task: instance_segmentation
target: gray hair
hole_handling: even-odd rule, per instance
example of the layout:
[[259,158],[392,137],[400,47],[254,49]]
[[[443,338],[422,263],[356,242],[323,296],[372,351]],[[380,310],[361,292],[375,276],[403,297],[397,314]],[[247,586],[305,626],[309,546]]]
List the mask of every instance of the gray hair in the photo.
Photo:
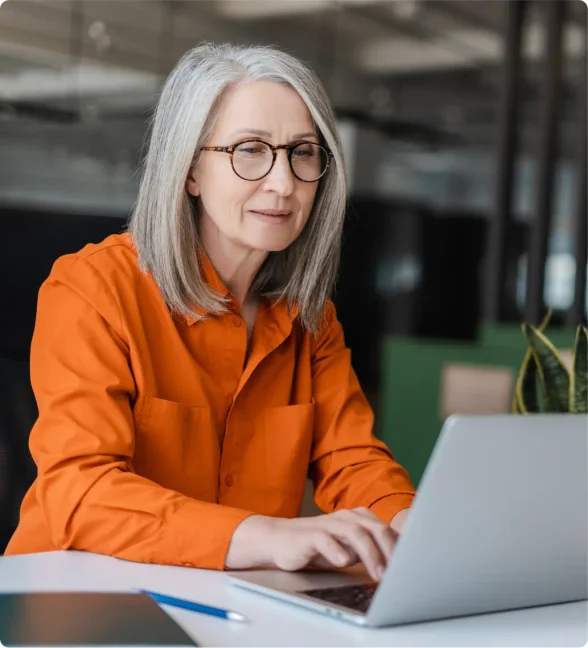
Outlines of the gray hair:
[[258,295],[286,302],[290,308],[296,306],[302,326],[314,332],[319,329],[326,302],[334,287],[338,268],[343,224],[347,200],[347,188],[342,151],[334,113],[325,90],[315,73],[295,57],[268,46],[243,47],[226,44],[218,45],[207,43],[185,52],[164,84],[150,126],[149,148],[143,163],[141,184],[128,227],[136,247],[141,269],[152,274],[171,313],[198,318],[204,317],[201,313],[219,314],[228,311],[226,299],[208,287],[198,264],[202,246],[196,225],[197,213],[194,198],[186,191],[185,184],[191,166],[198,163],[200,147],[206,145],[213,131],[220,97],[227,88],[244,81],[261,80],[279,83],[293,88],[307,105],[320,139],[333,152],[334,162],[320,181],[308,222],[296,240],[283,251],[270,253],[254,280],[252,290]]

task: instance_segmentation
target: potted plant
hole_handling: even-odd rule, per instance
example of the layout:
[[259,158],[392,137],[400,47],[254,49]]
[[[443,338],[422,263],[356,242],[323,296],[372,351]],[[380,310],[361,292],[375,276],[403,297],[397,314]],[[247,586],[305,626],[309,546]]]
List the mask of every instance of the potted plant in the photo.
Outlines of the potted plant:
[[558,351],[548,338],[544,332],[551,315],[550,310],[538,328],[528,323],[522,323],[522,330],[527,342],[528,347],[517,378],[513,403],[513,412],[522,414],[544,412],[575,413],[588,413],[588,329],[582,325],[577,326],[570,371],[565,365]]

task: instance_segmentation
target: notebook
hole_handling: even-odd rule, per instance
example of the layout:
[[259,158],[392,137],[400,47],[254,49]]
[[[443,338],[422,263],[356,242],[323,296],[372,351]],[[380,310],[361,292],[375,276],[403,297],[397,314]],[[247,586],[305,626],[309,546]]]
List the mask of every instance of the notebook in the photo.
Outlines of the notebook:
[[0,593],[0,644],[7,648],[60,646],[66,648],[93,646],[98,647],[118,646],[190,647],[197,645],[172,618],[165,613],[150,596],[140,593],[95,593],[62,592],[58,593]]

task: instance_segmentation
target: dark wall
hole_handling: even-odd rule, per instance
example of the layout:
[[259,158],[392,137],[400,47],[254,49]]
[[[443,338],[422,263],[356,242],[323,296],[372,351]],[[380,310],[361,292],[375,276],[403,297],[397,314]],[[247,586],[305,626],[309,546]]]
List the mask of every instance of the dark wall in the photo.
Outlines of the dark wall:
[[381,342],[385,336],[392,335],[440,340],[476,340],[481,316],[482,275],[487,224],[486,219],[472,214],[438,213],[423,205],[395,200],[379,200],[356,196],[351,198],[349,211],[344,229],[340,274],[335,301],[360,382],[370,391],[378,389],[381,360]]
[[29,378],[29,349],[35,321],[37,295],[41,284],[47,277],[55,260],[61,255],[74,252],[91,242],[98,242],[110,234],[122,231],[125,225],[125,218],[102,217],[79,214],[70,215],[0,208],[0,275],[3,280],[0,292],[0,555],[18,522],[18,511],[23,496],[35,476],[35,468],[28,449],[28,439],[31,428],[37,417],[37,409]]
[[60,214],[0,208],[0,276],[4,277],[3,288],[0,292],[0,357],[27,359],[35,318],[37,293],[41,284],[47,277],[55,260],[61,255],[74,252],[91,242],[98,242],[110,234],[122,231],[125,225],[125,218],[94,216],[79,214]]

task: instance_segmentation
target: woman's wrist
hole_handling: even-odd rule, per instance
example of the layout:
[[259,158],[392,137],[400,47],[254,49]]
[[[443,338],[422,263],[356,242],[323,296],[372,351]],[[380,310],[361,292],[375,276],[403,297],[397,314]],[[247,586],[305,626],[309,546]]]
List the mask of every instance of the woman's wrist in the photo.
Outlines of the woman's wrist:
[[240,523],[233,534],[225,560],[225,569],[244,569],[256,567],[274,567],[272,545],[275,528],[277,520],[271,517],[258,515],[252,515]]

